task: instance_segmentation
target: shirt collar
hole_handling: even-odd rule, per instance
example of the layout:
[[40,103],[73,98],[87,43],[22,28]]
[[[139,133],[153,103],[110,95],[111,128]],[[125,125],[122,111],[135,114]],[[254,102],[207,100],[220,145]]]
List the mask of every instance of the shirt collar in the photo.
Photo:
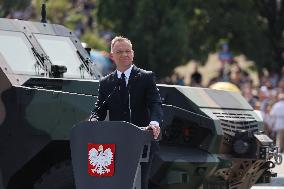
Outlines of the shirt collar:
[[[129,78],[133,67],[133,65],[130,65],[132,66],[125,71],[124,72],[126,78]],[[120,78],[122,73],[121,71],[117,70],[117,77]]]

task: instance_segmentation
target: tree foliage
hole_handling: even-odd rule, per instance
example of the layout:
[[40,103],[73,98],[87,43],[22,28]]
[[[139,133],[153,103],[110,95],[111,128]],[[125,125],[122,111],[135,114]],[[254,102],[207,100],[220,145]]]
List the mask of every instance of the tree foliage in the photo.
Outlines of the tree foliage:
[[131,39],[134,45],[135,57],[135,64],[147,69],[155,70],[161,77],[167,75],[178,65],[186,62],[185,58],[187,53],[188,38],[187,34],[188,27],[186,23],[186,10],[184,7],[188,6],[188,0],[182,0],[178,1],[170,0],[161,1],[157,0],[149,0],[137,1],[131,0],[121,1],[108,0],[104,1],[101,1],[99,5],[98,16],[100,23],[110,23],[109,26],[119,35],[123,35]]
[[108,49],[108,47],[106,43],[103,39],[98,36],[100,35],[93,33],[95,32],[88,32],[90,31],[86,32],[81,38],[81,41],[84,42],[86,42],[88,46],[89,47],[93,49],[107,51]]
[[138,1],[132,0],[117,1],[113,0],[100,0],[98,16],[101,25],[113,30],[119,35],[124,35],[130,38],[134,43],[134,47],[136,59],[136,64],[148,69],[153,69],[161,76],[168,75],[175,66],[186,62],[186,60],[194,59],[202,62],[206,61],[208,54],[219,50],[220,44],[227,42],[235,55],[242,54],[246,55],[248,59],[255,61],[258,69],[265,67],[269,69],[278,69],[280,66],[280,53],[283,49],[284,1],[272,0],[216,0],[212,1],[190,0],[165,0],[161,1],[157,0],[142,0]]
[[254,3],[259,14],[260,20],[260,25],[261,25],[264,32],[269,44],[270,49],[269,54],[272,58],[271,65],[267,65],[266,67],[276,70],[280,70],[279,68],[284,65],[284,58],[280,56],[284,51],[284,1],[282,0],[270,0],[272,1],[264,0],[260,1],[254,0]]
[[[205,62],[209,53],[217,52],[221,44],[225,42],[229,44],[231,50],[235,55],[244,54],[247,58],[256,62],[259,71],[264,67],[270,69],[279,70],[284,61],[280,54],[284,51],[284,0],[216,0],[212,1],[192,0],[125,0],[121,1],[111,0],[89,0],[99,5],[91,13],[94,17],[98,16],[99,23],[94,30],[87,30],[81,39],[90,41],[92,47],[96,47],[102,49],[106,49],[106,43],[99,38],[99,28],[103,28],[114,31],[118,35],[123,35],[129,38],[133,41],[135,53],[135,64],[147,69],[154,70],[161,77],[170,74],[175,66],[185,63],[189,60],[194,59],[201,62]],[[51,23],[63,24],[73,30],[78,22],[85,23],[87,18],[80,7],[72,7],[72,3],[68,0],[47,0],[47,7],[48,18]],[[29,6],[32,1],[37,7],[38,16],[40,12],[41,0],[0,0],[0,15],[3,16],[11,11],[22,10]]]
[[[277,69],[280,67],[279,60],[279,54],[283,46],[283,2],[278,6],[282,7],[278,11],[275,7],[277,0],[262,1],[256,0],[241,1],[227,0],[218,0],[204,3],[197,0],[195,8],[199,10],[201,20],[206,20],[206,22],[199,22],[198,26],[203,28],[201,31],[196,31],[194,28],[192,32],[196,38],[201,39],[202,46],[196,47],[192,49],[192,55],[197,57],[199,61],[204,54],[218,50],[218,45],[224,41],[229,43],[231,49],[236,55],[240,54],[244,54],[250,59],[256,62],[259,70],[264,67],[270,69]],[[193,44],[197,45],[196,40],[191,38]],[[274,27],[271,27],[272,22],[274,22]],[[275,28],[277,28],[277,32],[273,32]],[[194,22],[194,18],[189,22]],[[268,18],[269,14],[272,18]],[[271,8],[272,5],[275,9]]]

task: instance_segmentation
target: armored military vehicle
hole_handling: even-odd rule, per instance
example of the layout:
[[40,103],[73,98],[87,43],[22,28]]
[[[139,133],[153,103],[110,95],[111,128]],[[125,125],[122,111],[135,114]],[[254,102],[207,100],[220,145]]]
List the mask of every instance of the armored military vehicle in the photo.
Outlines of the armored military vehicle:
[[[73,179],[69,141],[70,130],[73,125],[87,118],[93,108],[97,98],[98,80],[101,76],[95,65],[90,61],[89,56],[73,32],[60,25],[7,19],[0,19],[0,189],[15,189],[32,188],[37,189],[54,188],[58,189],[75,188]],[[272,174],[269,169],[274,166],[273,157],[279,162],[279,154],[271,139],[262,133],[263,127],[263,122],[258,115],[239,94],[229,92],[177,86],[158,85],[163,100],[164,118],[160,152],[155,156],[151,179],[151,187],[167,189],[216,188],[249,188],[258,181],[268,181]]]
[[[0,188],[34,188],[41,188],[46,185],[51,178],[57,178],[59,181],[62,178],[68,178],[64,172],[71,175],[72,172],[66,160],[70,159],[68,139],[70,127],[75,123],[86,118],[93,107],[96,98],[96,94],[98,83],[95,79],[99,79],[100,73],[89,62],[89,56],[73,33],[62,26],[43,23],[38,23],[16,20],[0,19],[0,91],[1,97],[0,104],[0,126]],[[48,173],[47,168],[51,168],[53,173],[44,175],[44,173]],[[58,165],[61,166],[58,170]]]

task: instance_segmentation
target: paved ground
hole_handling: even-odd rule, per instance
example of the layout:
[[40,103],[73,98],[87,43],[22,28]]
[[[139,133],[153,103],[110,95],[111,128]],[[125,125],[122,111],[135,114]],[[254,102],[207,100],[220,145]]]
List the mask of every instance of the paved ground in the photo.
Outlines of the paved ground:
[[[273,169],[273,172],[275,172],[279,175],[275,178],[272,178],[272,182],[269,184],[260,184],[252,187],[251,189],[284,189],[284,161],[281,165],[277,166]],[[284,157],[284,154],[281,155]]]

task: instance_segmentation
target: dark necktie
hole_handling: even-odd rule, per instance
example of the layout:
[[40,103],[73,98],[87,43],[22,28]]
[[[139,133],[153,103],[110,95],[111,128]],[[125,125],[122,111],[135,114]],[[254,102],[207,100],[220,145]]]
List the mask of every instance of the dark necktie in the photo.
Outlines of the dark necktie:
[[126,84],[125,75],[123,72],[121,75],[121,76],[120,80],[121,78],[120,86],[120,93],[122,101],[124,102],[124,101],[127,97],[127,88]]
[[129,98],[128,87],[126,85],[126,80],[125,80],[126,78],[124,73],[121,74],[120,90],[120,94],[122,105],[122,110],[123,114],[122,115],[121,120],[126,121],[132,122],[130,120],[130,115],[129,102]]

